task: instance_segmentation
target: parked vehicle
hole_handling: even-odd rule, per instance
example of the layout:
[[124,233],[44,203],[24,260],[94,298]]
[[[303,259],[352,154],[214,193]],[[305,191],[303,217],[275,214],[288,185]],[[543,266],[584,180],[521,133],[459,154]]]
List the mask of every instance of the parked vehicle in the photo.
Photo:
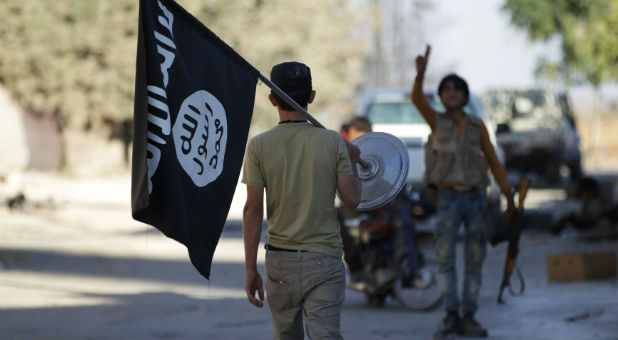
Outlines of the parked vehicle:
[[347,281],[347,287],[364,292],[368,304],[374,306],[383,306],[388,296],[394,298],[405,307],[412,310],[430,310],[439,306],[442,300],[442,293],[438,280],[438,267],[432,235],[428,233],[423,233],[416,230],[410,212],[414,203],[409,197],[407,191],[402,191],[395,199],[385,206],[379,209],[364,213],[352,220],[344,219],[343,221],[353,239],[362,263],[362,281]]
[[496,129],[497,142],[504,149],[507,168],[524,172],[532,171],[554,183],[558,182],[562,176],[568,176],[572,180],[578,180],[582,177],[581,156],[579,146],[579,137],[567,97],[564,93],[536,89],[534,90],[499,90],[486,92],[482,99],[490,118],[497,124]]
[[[372,123],[374,131],[391,133],[401,139],[408,148],[410,163],[407,181],[411,197],[418,201],[413,214],[415,218],[422,219],[432,215],[435,210],[435,202],[422,183],[423,175],[425,171],[425,145],[431,132],[429,127],[418,110],[412,103],[410,99],[410,91],[406,89],[375,89],[367,92],[362,101],[357,111],[357,115],[368,118]],[[496,224],[503,224],[502,214],[500,210],[500,190],[492,176],[490,175],[491,183],[488,189],[488,228],[493,229],[487,234],[492,235]],[[480,99],[475,95],[471,93],[469,102],[464,108],[465,112],[482,119],[489,132],[491,142],[494,144],[499,159],[504,162],[503,151],[496,142],[496,137],[494,133],[495,127],[485,114]],[[435,92],[425,92],[426,97],[431,106],[439,112],[444,112],[445,110],[439,98]]]

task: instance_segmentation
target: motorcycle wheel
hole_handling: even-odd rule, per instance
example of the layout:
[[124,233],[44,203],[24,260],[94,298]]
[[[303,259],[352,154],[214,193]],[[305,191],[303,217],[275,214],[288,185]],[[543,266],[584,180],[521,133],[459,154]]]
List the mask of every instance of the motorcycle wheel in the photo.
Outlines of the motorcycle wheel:
[[431,267],[424,267],[419,270],[419,275],[409,283],[397,278],[393,283],[393,294],[400,304],[408,309],[416,311],[423,311],[432,310],[439,306],[442,302],[443,294],[440,286],[437,280],[437,272],[436,268],[430,269]]

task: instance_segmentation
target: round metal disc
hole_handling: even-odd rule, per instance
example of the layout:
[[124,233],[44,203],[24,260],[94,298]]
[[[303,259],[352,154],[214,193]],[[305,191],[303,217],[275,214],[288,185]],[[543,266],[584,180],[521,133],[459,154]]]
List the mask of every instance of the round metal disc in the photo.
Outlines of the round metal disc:
[[409,157],[407,149],[404,143],[398,138],[388,133],[376,132],[371,132],[362,135],[351,142],[359,148],[361,153],[359,157],[369,165],[366,169],[360,164],[357,165],[358,175],[362,185],[361,201],[357,209],[363,211],[376,209],[390,202],[399,192],[403,187],[408,172],[409,164]]

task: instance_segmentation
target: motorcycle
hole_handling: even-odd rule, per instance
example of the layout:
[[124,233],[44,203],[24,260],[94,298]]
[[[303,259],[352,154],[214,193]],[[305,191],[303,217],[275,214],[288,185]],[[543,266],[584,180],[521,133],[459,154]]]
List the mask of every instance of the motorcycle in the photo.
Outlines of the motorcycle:
[[[421,197],[411,187],[407,187],[392,201],[384,207],[352,217],[344,218],[343,223],[353,241],[354,248],[362,266],[361,274],[362,279],[347,279],[347,287],[364,293],[368,304],[372,306],[383,306],[387,297],[392,297],[408,309],[416,311],[432,310],[441,304],[443,295],[437,280],[438,268],[433,239],[433,232],[417,232],[413,218],[415,211],[419,211],[422,202],[416,198]],[[432,208],[423,206],[424,211]]]

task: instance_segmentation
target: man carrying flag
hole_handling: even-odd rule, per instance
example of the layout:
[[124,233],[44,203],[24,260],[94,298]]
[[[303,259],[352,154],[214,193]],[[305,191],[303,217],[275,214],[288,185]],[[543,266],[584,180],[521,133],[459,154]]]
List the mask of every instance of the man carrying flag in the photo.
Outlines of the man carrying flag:
[[[135,219],[153,225],[166,235],[186,245],[192,262],[202,275],[209,279],[212,257],[228,213],[243,159],[258,77],[277,93],[268,97],[279,112],[280,125],[253,139],[247,152],[243,182],[247,184],[248,196],[243,218],[246,258],[246,289],[250,302],[260,307],[264,304],[255,298],[256,290],[263,301],[262,280],[256,269],[256,259],[261,230],[264,188],[266,189],[268,218],[267,281],[266,285],[276,339],[303,338],[303,311],[309,338],[342,338],[339,329],[341,304],[344,298],[345,272],[342,260],[342,246],[334,203],[336,189],[345,204],[353,208],[360,202],[360,183],[356,175],[356,165],[360,152],[357,147],[345,143],[337,132],[316,127],[322,125],[305,112],[312,125],[307,122],[299,110],[314,100],[309,67],[298,63],[286,63],[275,66],[272,72],[273,84],[203,25],[172,0],[141,0],[135,96],[135,120],[132,183],[132,212]],[[275,85],[291,95],[295,103]]]
[[[274,128],[253,138],[247,148],[242,182],[247,185],[247,199],[243,215],[243,231],[245,243],[246,292],[250,303],[258,307],[263,307],[263,280],[257,271],[256,260],[263,216],[263,195],[265,189],[268,223],[266,253],[266,290],[276,339],[304,339],[303,316],[308,337],[312,339],[340,339],[340,313],[345,291],[345,270],[342,258],[342,244],[334,201],[336,189],[345,205],[355,209],[360,200],[360,183],[356,175],[356,166],[360,153],[359,149],[351,144],[346,144],[337,132],[316,127],[306,121],[305,116],[296,110],[275,93],[271,93],[268,100],[276,107],[281,121]],[[314,100],[315,92],[312,88],[310,68],[294,61],[273,66],[270,79],[304,109]]]

